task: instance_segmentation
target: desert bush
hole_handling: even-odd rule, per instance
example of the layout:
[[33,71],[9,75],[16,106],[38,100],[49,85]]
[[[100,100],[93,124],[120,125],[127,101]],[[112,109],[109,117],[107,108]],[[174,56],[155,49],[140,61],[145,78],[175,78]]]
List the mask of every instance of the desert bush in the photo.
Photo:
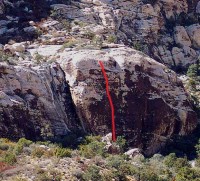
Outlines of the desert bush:
[[16,175],[13,179],[12,177],[12,181],[29,181],[27,179],[19,175],[17,177]]
[[46,62],[46,57],[42,55],[37,52],[34,54],[34,58],[38,64],[45,62]]
[[91,136],[86,136],[83,142],[83,144],[88,144],[96,141],[99,142],[101,141],[101,136],[95,136],[89,135]]
[[94,141],[86,145],[81,145],[79,146],[80,154],[83,156],[87,158],[91,158],[98,155],[105,157],[106,155],[104,147],[105,147],[105,143],[100,142],[96,141]]
[[200,172],[199,172],[196,170],[186,167],[182,167],[178,172],[175,178],[176,181],[200,181]]
[[4,162],[8,163],[8,164],[12,165],[17,162],[17,160],[15,154],[8,152],[9,153],[5,153],[4,158]]
[[9,62],[9,58],[14,56],[12,54],[8,52],[0,51],[0,62]]
[[188,67],[187,76],[189,76],[190,78],[194,78],[197,77],[200,73],[200,69],[198,64],[194,64],[190,65],[189,69]]
[[133,175],[137,173],[136,170],[132,164],[128,163],[122,163],[124,164],[120,164],[118,170],[114,172],[115,176],[116,177],[120,179],[118,180],[126,181],[126,176],[129,175]]
[[91,40],[95,37],[95,34],[91,31],[89,30],[84,33],[84,37]]
[[22,153],[23,149],[23,145],[19,144],[18,144],[14,147],[13,152],[17,155],[18,155]]
[[116,143],[119,147],[122,153],[123,151],[124,153],[124,151],[126,147],[126,141],[124,137],[122,136],[118,136],[116,142]]
[[200,140],[199,138],[198,144],[195,146],[197,155],[199,155],[200,157]]
[[126,161],[123,156],[119,155],[111,155],[105,160],[107,160],[107,164],[105,164],[109,167],[108,168],[112,167],[116,169],[119,169],[120,165],[127,163],[126,162]]
[[67,148],[63,148],[57,147],[56,149],[55,147],[54,154],[57,158],[58,157],[62,158],[65,157],[71,157],[72,155],[72,150]]
[[36,149],[35,147],[31,154],[32,157],[36,157],[41,158],[44,154],[45,156],[46,150],[45,149],[40,147],[36,147]]
[[72,40],[69,40],[69,41],[63,44],[61,49],[69,48],[73,48],[76,44],[76,41]]
[[107,38],[108,43],[116,43],[117,42],[117,38],[116,35],[109,35]]
[[17,143],[18,144],[23,146],[24,147],[29,147],[33,142],[24,138],[20,138]]
[[144,51],[145,47],[141,42],[137,41],[133,43],[133,48],[139,51]]
[[90,181],[88,180],[94,181],[98,181],[96,180],[101,181],[102,179],[102,178],[100,174],[100,168],[95,165],[92,165],[88,167],[88,168],[82,176],[82,179],[85,181]]
[[46,172],[42,173],[41,173],[36,176],[35,181],[52,181],[52,177]]
[[110,181],[114,179],[116,180],[117,179],[114,171],[112,170],[105,169],[107,170],[102,170],[101,173],[102,181]]
[[40,145],[43,145],[48,146],[52,143],[49,141],[37,141],[36,143]]
[[51,169],[49,172],[49,173],[51,176],[53,181],[61,181],[62,180],[62,176],[60,172],[54,169]]

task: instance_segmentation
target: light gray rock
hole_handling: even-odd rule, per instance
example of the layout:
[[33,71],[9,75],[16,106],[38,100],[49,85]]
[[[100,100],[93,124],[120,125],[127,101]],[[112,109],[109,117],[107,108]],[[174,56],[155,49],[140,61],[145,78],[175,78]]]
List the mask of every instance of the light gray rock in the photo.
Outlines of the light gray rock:
[[188,27],[187,28],[188,36],[189,34],[191,41],[192,39],[192,43],[195,48],[200,48],[200,25],[198,24],[194,24]]
[[174,37],[176,44],[177,44],[181,47],[186,46],[191,46],[191,42],[189,37],[184,27],[182,26],[176,26],[174,30]]

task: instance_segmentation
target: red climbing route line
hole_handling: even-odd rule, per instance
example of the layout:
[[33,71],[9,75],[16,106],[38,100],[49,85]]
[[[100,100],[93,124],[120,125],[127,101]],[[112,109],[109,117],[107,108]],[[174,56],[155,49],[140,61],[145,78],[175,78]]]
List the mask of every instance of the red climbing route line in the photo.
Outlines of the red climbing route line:
[[115,125],[114,112],[114,108],[112,100],[109,89],[109,85],[108,78],[105,71],[103,63],[100,61],[99,62],[100,66],[102,70],[103,75],[106,83],[106,91],[107,95],[110,105],[111,109],[112,123],[112,141],[114,141],[115,143],[116,139],[116,134]]

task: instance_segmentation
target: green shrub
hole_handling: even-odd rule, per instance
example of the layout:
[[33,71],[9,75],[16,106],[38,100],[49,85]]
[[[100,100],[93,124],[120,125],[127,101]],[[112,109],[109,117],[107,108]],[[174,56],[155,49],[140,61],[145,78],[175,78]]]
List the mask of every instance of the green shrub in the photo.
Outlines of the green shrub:
[[195,146],[197,155],[199,155],[200,157],[200,140],[199,138],[198,144]]
[[126,180],[126,176],[128,175],[132,175],[136,174],[136,170],[132,164],[128,163],[124,163],[120,165],[118,170],[116,171],[115,172],[115,177],[120,178],[118,179],[124,181]]
[[61,181],[62,180],[62,176],[61,173],[56,170],[53,169],[49,171],[51,176],[52,176],[52,180],[55,181]]
[[46,62],[46,57],[45,57],[37,52],[36,52],[34,56],[34,57],[38,64],[43,63],[41,62]]
[[44,173],[40,173],[36,176],[35,181],[53,181],[52,177],[46,172],[42,172]]
[[0,51],[0,62],[9,62],[9,58],[14,56],[12,54],[8,52]]
[[91,158],[98,155],[101,156],[105,157],[106,155],[104,147],[105,147],[105,143],[100,142],[96,141],[94,141],[92,142],[87,145],[80,145],[79,148],[81,155],[87,158]]
[[14,147],[13,152],[17,155],[18,155],[22,153],[23,149],[23,145],[19,144],[18,144]]
[[124,152],[126,145],[126,141],[124,137],[122,136],[118,136],[116,142],[116,143],[120,148],[121,152]]
[[86,136],[84,140],[84,144],[88,144],[93,142],[97,142],[95,141],[100,142],[101,140],[101,136]]
[[49,141],[37,141],[36,143],[40,145],[43,145],[48,146],[52,143]]
[[116,35],[110,35],[107,37],[107,41],[110,43],[116,43],[117,42],[117,38]]
[[187,76],[189,76],[190,78],[194,78],[197,77],[200,72],[199,65],[197,64],[194,64],[190,65],[189,69],[188,67]]
[[23,176],[17,176],[13,178],[12,177],[12,181],[29,181],[27,179],[22,177]]
[[88,180],[95,181],[99,181],[97,180],[101,181],[102,178],[100,174],[100,168],[94,165],[90,165],[92,166],[89,166],[87,170],[85,172],[82,177],[84,181],[90,181]]
[[41,158],[46,152],[46,150],[45,149],[40,147],[36,147],[32,152],[31,155],[32,157],[36,157]]
[[181,167],[177,174],[175,180],[178,181],[200,181],[200,172],[197,171],[193,169],[187,167],[183,167],[182,169]]
[[196,167],[200,167],[200,156],[194,161],[196,161],[195,164]]
[[54,154],[57,158],[58,157],[62,158],[65,157],[71,157],[72,155],[72,150],[70,149],[57,147],[56,149],[55,147]]
[[32,141],[28,140],[24,138],[20,138],[17,143],[13,148],[12,150],[14,154],[18,155],[22,153],[24,147],[26,147],[30,146],[31,143],[32,145]]
[[172,153],[170,154],[164,158],[164,163],[167,167],[171,168],[169,167],[173,167],[177,158],[175,153]]
[[142,43],[137,41],[133,44],[133,48],[139,51],[144,51],[145,48],[143,44],[142,46]]
[[125,164],[126,161],[125,160],[123,156],[117,155],[112,155],[108,157],[107,160],[107,165],[108,167],[112,167],[118,169],[119,169],[120,165]]
[[84,33],[84,37],[91,40],[95,37],[95,34],[91,31],[87,31]]
[[29,147],[33,142],[24,138],[20,138],[17,143],[18,144],[23,146],[24,147]]
[[5,154],[4,159],[5,162],[12,165],[17,162],[16,156],[12,153],[9,152]]
[[71,40],[67,42],[62,45],[62,49],[69,48],[73,48],[76,44],[76,42],[72,40]]

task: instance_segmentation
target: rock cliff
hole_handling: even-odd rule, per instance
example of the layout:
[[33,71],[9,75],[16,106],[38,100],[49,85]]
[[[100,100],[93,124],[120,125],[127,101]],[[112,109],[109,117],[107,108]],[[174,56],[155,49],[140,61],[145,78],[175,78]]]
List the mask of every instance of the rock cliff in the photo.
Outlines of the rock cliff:
[[[200,7],[200,2],[196,0],[189,1],[185,0],[134,0],[130,1],[124,0],[97,0],[63,1],[59,0],[38,2],[29,0],[23,1],[11,2],[2,0],[0,6],[0,13],[1,17],[0,26],[0,41],[5,43],[11,39],[14,39],[18,41],[31,39],[38,36],[38,32],[41,33],[37,28],[38,24],[28,22],[33,21],[40,22],[41,18],[44,23],[50,16],[59,20],[65,20],[64,26],[67,26],[67,30],[60,38],[50,29],[44,29],[49,35],[43,38],[49,39],[48,43],[52,43],[50,40],[57,43],[61,40],[61,44],[67,36],[77,38],[90,36],[94,34],[97,40],[106,41],[106,40],[125,44],[144,52],[158,61],[173,68],[186,68],[191,64],[197,61],[200,45],[200,27],[199,23]],[[56,30],[62,29],[64,23],[57,22]]]
[[87,133],[99,134],[103,135],[111,131],[111,113],[105,90],[105,82],[99,65],[98,60],[104,61],[106,71],[109,78],[111,95],[114,103],[117,135],[125,135],[131,146],[138,147],[144,150],[147,155],[151,154],[159,150],[171,136],[175,134],[184,135],[188,134],[195,128],[197,121],[196,115],[191,106],[181,82],[173,71],[142,53],[127,47],[120,47],[118,48],[110,48],[102,50],[91,50],[65,51],[59,54],[58,62],[51,65],[36,66],[29,64],[13,66],[1,64],[0,73],[1,96],[0,100],[1,110],[1,122],[0,133],[2,137],[16,138],[24,136],[30,139],[35,139],[53,137],[66,135],[70,132],[83,131]]
[[35,66],[27,65],[9,66],[1,62],[0,67],[0,133],[1,137],[5,137],[13,139],[17,139],[21,137],[26,137],[33,140],[39,140],[37,139],[67,135],[71,131],[73,126],[73,131],[77,131],[79,123],[74,108],[71,98],[71,94],[69,90],[69,87],[66,82],[64,74],[58,65],[55,64],[51,66]]
[[130,1],[124,0],[83,0],[77,1],[49,0],[39,2],[26,0],[20,1],[0,0],[0,44],[0,83],[0,136],[15,139],[22,137],[35,140],[61,137],[73,132],[81,132],[98,134],[102,135],[111,132],[111,116],[109,104],[106,95],[104,79],[98,61],[103,61],[109,78],[111,94],[114,103],[117,135],[125,135],[131,147],[142,148],[147,155],[157,152],[172,135],[187,135],[197,126],[197,117],[190,103],[189,97],[176,73],[169,68],[186,70],[190,64],[197,63],[200,50],[200,27],[199,23],[200,7],[200,2],[195,0],[190,1],[184,0],[134,0]]

